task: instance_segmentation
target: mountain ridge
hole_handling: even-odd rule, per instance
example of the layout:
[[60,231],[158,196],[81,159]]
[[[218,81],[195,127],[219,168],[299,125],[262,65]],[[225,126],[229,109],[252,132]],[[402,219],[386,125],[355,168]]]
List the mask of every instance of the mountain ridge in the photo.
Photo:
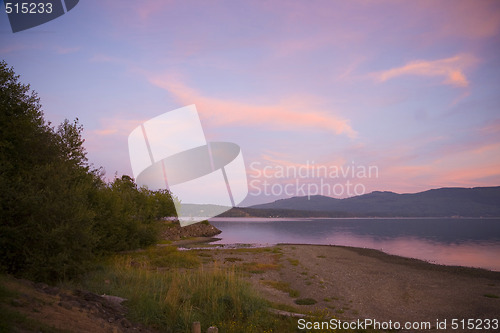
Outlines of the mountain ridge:
[[358,196],[340,199],[320,195],[295,197],[280,199],[270,203],[254,205],[247,208],[251,210],[291,210],[300,211],[323,212],[330,216],[334,213],[346,216],[403,217],[453,217],[457,216],[470,217],[500,217],[500,185],[492,187],[475,187],[471,188],[455,187],[448,187],[433,189],[415,193],[406,193],[400,194],[389,191],[376,191]]

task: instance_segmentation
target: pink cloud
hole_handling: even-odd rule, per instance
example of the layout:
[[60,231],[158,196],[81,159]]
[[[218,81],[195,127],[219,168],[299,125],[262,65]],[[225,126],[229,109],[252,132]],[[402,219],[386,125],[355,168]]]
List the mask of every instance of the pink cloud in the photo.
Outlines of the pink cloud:
[[252,165],[252,167],[247,170],[247,174],[252,177],[258,178],[258,175],[265,175],[265,177],[273,177],[277,175],[279,176],[275,178],[283,178],[283,172],[287,175],[292,175],[299,170],[302,170],[299,172],[310,172],[310,174],[319,173],[321,174],[325,172],[329,173],[332,167],[342,168],[346,163],[346,159],[339,157],[335,159],[324,163],[312,160],[303,160],[303,162],[294,162],[293,159],[297,160],[296,156],[279,152],[272,152],[268,151],[262,154],[260,158],[261,162]]
[[131,25],[135,27],[144,27],[149,25],[152,17],[164,14],[167,7],[172,6],[172,1],[162,0],[141,0],[140,2],[126,1],[120,2],[120,10],[116,11],[116,2],[108,0],[106,1],[102,1],[101,8],[108,11],[110,15],[106,16],[118,24],[126,23],[129,27]]
[[[102,118],[100,120],[100,128],[89,130],[91,135],[88,140],[94,142],[102,142],[102,140],[109,140],[115,138],[119,138],[128,137],[131,131],[144,122],[149,119],[123,119],[123,115],[117,115],[112,117]],[[100,145],[98,143],[96,147]]]
[[410,62],[403,66],[371,74],[378,81],[383,82],[400,76],[409,75],[438,77],[442,77],[444,79],[443,84],[447,84],[459,87],[467,87],[469,84],[463,70],[473,65],[477,60],[472,56],[463,54],[452,57],[433,61],[419,60]]
[[170,6],[170,1],[166,1],[162,0],[163,1],[153,0],[142,0],[139,4],[138,2],[137,14],[139,15],[140,19],[144,21],[149,19],[152,15],[159,13],[161,13],[165,7]]
[[432,35],[426,36],[432,39],[433,35],[442,38],[452,36],[472,38],[472,39],[494,37],[500,30],[500,6],[498,1],[494,0],[484,0],[479,3],[475,1],[462,0],[460,1],[424,1],[412,2],[416,7],[411,6],[420,13],[414,14],[418,17],[422,16],[433,17],[434,22],[432,31]]
[[8,45],[2,45],[2,47],[0,47],[0,54],[6,54],[24,51],[31,50],[39,50],[44,48],[44,46],[39,42],[33,42],[29,43],[15,43]]
[[398,165],[382,167],[384,174],[388,175],[393,183],[399,182],[404,182],[408,185],[418,186],[418,184],[424,184],[435,187],[450,186],[491,186],[491,180],[495,179],[500,182],[500,143],[483,143],[478,145],[472,145],[464,150],[455,150],[455,147],[451,147],[450,152],[442,151],[440,156],[423,164],[417,165],[411,165],[409,160],[408,162],[401,161]]
[[486,125],[480,129],[481,134],[484,135],[488,135],[493,134],[500,135],[500,118],[492,120]]
[[[450,186],[458,186],[467,187],[500,185],[500,142],[491,140],[470,142],[466,144],[462,142],[452,143],[440,142],[440,137],[432,137],[418,144],[406,144],[402,141],[395,145],[382,151],[378,149],[367,151],[366,157],[371,159],[370,165],[377,165],[381,175],[375,179],[364,179],[363,182],[368,188],[376,190],[388,190],[400,193],[410,193],[435,188]],[[428,152],[424,158],[421,153],[426,148]],[[493,126],[484,130],[489,132],[497,126]],[[438,143],[434,149],[432,142]]]
[[98,135],[101,136],[106,136],[114,134],[118,132],[119,131],[115,128],[108,128],[110,129],[94,130],[93,133]]
[[448,170],[447,172],[443,172],[438,179],[435,180],[436,183],[441,184],[456,184],[462,186],[487,186],[498,185],[498,183],[496,184],[487,183],[483,184],[479,184],[477,180],[484,179],[491,179],[495,178],[500,181],[500,172],[497,165],[486,165],[480,166],[473,168],[461,168],[454,170]]
[[[481,154],[491,152],[493,153],[498,152],[500,151],[500,143],[495,143],[487,144],[487,143],[477,148],[472,151],[475,154]],[[500,170],[497,172],[500,173]]]
[[104,166],[107,173],[107,180],[112,180],[114,173],[132,175],[132,170],[130,164],[128,152],[128,142],[127,138],[131,131],[148,119],[124,119],[124,114],[116,114],[116,115],[100,119],[100,125],[98,128],[90,129],[84,132],[85,144],[87,150],[89,154],[89,159],[97,166]]
[[243,126],[254,125],[285,129],[297,129],[310,128],[331,131],[338,135],[343,134],[353,138],[358,134],[350,125],[348,120],[334,115],[329,111],[322,110],[317,106],[319,102],[316,98],[308,97],[293,97],[282,100],[274,104],[262,105],[206,96],[201,93],[177,80],[163,76],[153,76],[148,79],[153,84],[168,91],[183,105],[196,104],[200,114],[216,125],[239,125]]
[[285,158],[282,154],[276,153],[268,153],[261,156],[262,160],[278,166],[281,166],[285,168],[296,168],[311,169],[323,167],[327,168],[336,166],[340,167],[346,163],[346,159],[339,157],[334,160],[324,163],[312,160],[309,160],[301,162],[294,162],[290,160],[294,158],[291,156]]

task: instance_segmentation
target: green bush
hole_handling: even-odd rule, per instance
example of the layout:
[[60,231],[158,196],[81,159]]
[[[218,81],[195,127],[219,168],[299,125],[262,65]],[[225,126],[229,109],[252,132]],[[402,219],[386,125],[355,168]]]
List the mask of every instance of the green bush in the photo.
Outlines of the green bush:
[[100,169],[92,169],[87,160],[82,137],[83,128],[76,119],[73,123],[66,120],[56,128],[45,122],[39,99],[35,92],[30,92],[29,86],[18,82],[19,78],[5,62],[0,63],[0,271],[6,272],[36,280],[50,281],[74,277],[87,269],[97,256],[116,251],[133,249],[153,244],[157,239],[159,228],[158,218],[165,216],[173,216],[175,211],[172,197],[168,191],[150,191],[144,188],[138,188],[131,177],[123,176],[108,184],[104,181]]

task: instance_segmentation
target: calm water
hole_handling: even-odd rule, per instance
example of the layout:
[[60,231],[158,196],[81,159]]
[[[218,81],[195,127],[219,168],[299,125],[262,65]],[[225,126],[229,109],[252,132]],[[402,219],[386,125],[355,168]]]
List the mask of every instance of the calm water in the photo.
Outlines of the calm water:
[[319,244],[340,245],[378,249],[391,254],[420,259],[439,264],[478,267],[500,271],[500,219],[338,219],[291,219],[253,218],[249,219],[241,218],[214,218],[209,221],[223,232],[218,237],[223,238],[215,243],[224,244],[245,243],[258,244],[294,243],[301,244]]

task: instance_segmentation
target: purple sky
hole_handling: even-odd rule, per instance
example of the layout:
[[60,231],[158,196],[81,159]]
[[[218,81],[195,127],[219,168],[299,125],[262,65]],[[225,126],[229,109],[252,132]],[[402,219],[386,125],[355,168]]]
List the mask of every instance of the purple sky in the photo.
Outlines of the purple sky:
[[[474,187],[500,185],[500,1],[173,1],[153,0],[131,1],[82,0],[73,10],[61,17],[36,28],[12,34],[5,11],[0,14],[0,55],[41,97],[46,119],[55,123],[78,117],[85,128],[86,146],[91,163],[105,168],[108,177],[131,173],[127,144],[128,134],[142,122],[168,111],[190,104],[196,104],[208,140],[235,142],[241,147],[252,186],[246,204],[265,202],[288,196],[282,189],[291,183],[288,194],[301,195],[295,177],[280,177],[279,170],[313,170],[312,165],[339,170],[375,166],[379,173],[370,177],[351,176],[301,177],[300,184],[328,184],[331,189],[337,184],[335,197],[347,197],[347,182],[358,186],[359,191],[387,190],[403,193],[448,186]],[[264,181],[275,184],[274,195],[264,196]]]

